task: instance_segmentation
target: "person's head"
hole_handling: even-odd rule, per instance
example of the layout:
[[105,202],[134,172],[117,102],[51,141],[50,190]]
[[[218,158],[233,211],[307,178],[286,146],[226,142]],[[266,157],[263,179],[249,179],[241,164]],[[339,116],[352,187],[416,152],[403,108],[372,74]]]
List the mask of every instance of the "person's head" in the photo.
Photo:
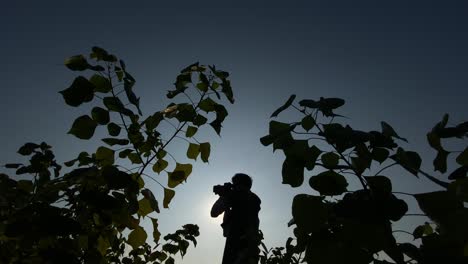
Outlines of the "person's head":
[[252,185],[252,178],[246,174],[242,173],[236,173],[232,178],[232,182],[234,186],[239,188],[241,189],[250,190]]

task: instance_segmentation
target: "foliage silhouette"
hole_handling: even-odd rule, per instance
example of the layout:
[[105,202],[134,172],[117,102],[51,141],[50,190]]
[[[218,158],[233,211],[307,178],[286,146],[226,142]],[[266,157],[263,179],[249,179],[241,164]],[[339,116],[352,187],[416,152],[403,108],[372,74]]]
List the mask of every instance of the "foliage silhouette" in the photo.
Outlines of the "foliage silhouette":
[[[169,100],[183,94],[189,101],[181,103],[172,102],[167,107],[144,118],[140,106],[140,101],[133,91],[135,80],[128,71],[123,61],[99,47],[93,47],[89,59],[82,55],[73,56],[65,61],[65,66],[74,71],[90,71],[91,77],[77,76],[69,87],[60,92],[68,106],[77,107],[93,100],[102,105],[93,107],[90,114],[77,117],[68,133],[85,140],[92,138],[99,127],[104,126],[109,135],[101,140],[108,146],[99,146],[94,153],[81,152],[76,158],[63,164],[70,168],[68,172],[63,172],[48,144],[26,143],[18,150],[18,154],[31,158],[27,164],[5,164],[6,168],[15,169],[17,175],[23,175],[21,181],[0,173],[0,263],[174,263],[174,255],[178,253],[184,256],[191,242],[196,246],[199,229],[195,224],[187,224],[174,233],[164,236],[162,241],[155,213],[160,213],[159,202],[152,190],[145,188],[144,176],[158,183],[163,189],[156,195],[163,196],[163,207],[168,208],[175,194],[175,187],[187,180],[192,171],[192,163],[178,163],[173,154],[167,152],[167,146],[177,137],[189,142],[187,157],[196,160],[200,154],[202,162],[208,162],[210,154],[210,142],[199,142],[194,135],[207,123],[219,134],[224,120],[228,113],[225,107],[219,102],[223,93],[232,104],[234,100],[227,72],[218,70],[213,66],[205,66],[195,63],[183,69],[176,79],[175,88],[167,93]],[[145,218],[152,221],[154,248],[147,241],[148,235],[141,222]],[[156,174],[167,173],[167,184],[162,184],[146,172],[151,167]],[[167,134],[158,126],[164,122],[174,125],[174,132]],[[167,170],[171,162],[175,166],[174,170]],[[132,164],[130,168],[125,168],[123,164]]]
[[[433,162],[434,170],[443,173],[447,173],[447,160],[450,153],[454,158],[458,168],[448,175],[449,182],[440,179],[421,170],[422,161],[418,153],[403,149],[395,140],[407,141],[398,135],[389,124],[381,122],[381,131],[360,131],[334,120],[340,116],[334,112],[346,102],[341,98],[320,98],[320,100],[302,100],[295,106],[293,94],[286,103],[273,113],[272,118],[291,107],[298,111],[302,116],[299,121],[284,123],[272,120],[270,123],[269,134],[259,139],[264,146],[273,145],[273,150],[281,149],[285,155],[282,172],[283,183],[296,188],[304,183],[304,170],[314,171],[308,185],[320,195],[300,194],[293,199],[291,225],[295,225],[294,231],[295,239],[289,238],[285,247],[269,250],[263,245],[261,264],[298,263],[302,261],[315,264],[350,263],[422,263],[426,264],[439,263],[468,263],[468,210],[463,203],[468,201],[468,147],[455,151],[448,151],[443,147],[442,140],[449,139],[466,139],[468,135],[468,121],[448,128],[448,114],[427,135],[428,144],[438,152]],[[391,177],[383,176],[384,170],[394,166],[399,166],[418,178],[423,176],[441,187],[441,191],[413,194],[420,208],[432,222],[421,223],[413,232],[405,232],[413,235],[415,240],[420,239],[419,246],[411,243],[398,243],[394,234],[400,230],[392,230],[392,222],[398,221],[408,212],[408,204],[403,200],[398,198],[393,191]],[[348,177],[357,177],[362,187],[356,190],[348,190]],[[388,257],[382,259],[381,251]]]

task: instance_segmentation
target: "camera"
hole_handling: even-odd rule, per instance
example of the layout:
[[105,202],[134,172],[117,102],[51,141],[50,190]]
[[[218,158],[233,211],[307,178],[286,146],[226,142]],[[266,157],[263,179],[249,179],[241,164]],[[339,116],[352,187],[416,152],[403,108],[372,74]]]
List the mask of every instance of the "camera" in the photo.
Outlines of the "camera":
[[233,189],[233,184],[229,182],[227,182],[222,185],[217,185],[213,186],[213,192],[218,195],[221,196],[229,196]]

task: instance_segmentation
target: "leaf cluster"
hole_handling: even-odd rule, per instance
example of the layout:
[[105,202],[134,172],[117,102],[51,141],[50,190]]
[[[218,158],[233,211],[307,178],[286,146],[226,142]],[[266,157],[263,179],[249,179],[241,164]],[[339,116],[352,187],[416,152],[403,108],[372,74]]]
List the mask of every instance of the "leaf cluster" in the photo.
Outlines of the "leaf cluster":
[[[399,135],[387,122],[381,122],[381,130],[362,131],[334,120],[344,116],[334,113],[346,102],[339,98],[321,98],[317,100],[301,100],[294,106],[295,95],[292,95],[286,102],[272,114],[272,119],[289,108],[295,108],[302,116],[299,121],[287,123],[271,120],[269,127],[269,134],[259,139],[264,146],[273,145],[273,151],[281,149],[285,156],[282,171],[283,183],[297,188],[302,185],[307,173],[310,177],[308,182],[315,194],[299,194],[293,199],[291,225],[295,225],[294,232],[297,242],[296,249],[304,253],[304,261],[310,263],[390,263],[377,258],[382,251],[396,263],[464,263],[468,261],[466,252],[468,237],[468,230],[466,226],[468,211],[462,203],[468,202],[467,173],[468,146],[461,151],[447,151],[442,144],[442,139],[456,138],[463,139],[468,136],[467,121],[452,127],[447,127],[448,114],[427,135],[428,143],[438,152],[433,162],[434,170],[443,173],[447,171],[447,158],[451,153],[457,154],[455,160],[459,167],[447,176],[450,182],[440,179],[443,175],[435,177],[421,169],[422,159],[417,152],[406,150],[398,143],[407,140]],[[406,214],[409,208],[405,200],[398,198],[393,190],[392,177],[381,175],[384,171],[393,166],[398,166],[418,178],[422,176],[444,189],[439,191],[411,195],[418,201],[419,208],[433,222],[420,225],[412,233],[415,239],[422,239],[419,247],[411,243],[399,243],[394,235],[396,231],[392,229],[392,222],[401,220]],[[349,190],[348,177],[355,177],[361,184],[361,189]],[[287,257],[287,252],[276,251],[278,256],[269,259],[280,259]]]
[[[198,226],[189,223],[172,234],[164,236],[165,243],[160,242],[161,235],[158,229],[158,221],[155,215],[161,213],[160,204],[162,196],[162,208],[168,208],[176,193],[175,188],[186,181],[192,172],[192,164],[179,162],[176,153],[168,153],[167,146],[177,138],[187,142],[187,153],[178,153],[196,161],[199,156],[203,162],[208,163],[211,150],[210,142],[198,142],[196,134],[204,124],[209,125],[219,134],[228,112],[220,101],[222,93],[232,104],[234,100],[228,73],[217,69],[213,66],[205,66],[195,63],[183,69],[176,79],[175,88],[166,94],[169,99],[185,96],[186,102],[173,103],[145,117],[140,106],[140,99],[134,92],[136,80],[127,70],[125,63],[114,55],[99,47],[93,47],[90,56],[78,55],[65,59],[65,67],[83,74],[74,79],[71,85],[60,92],[66,104],[72,107],[81,107],[92,102],[89,113],[74,120],[68,133],[80,139],[88,140],[94,137],[96,129],[103,126],[108,135],[100,140],[104,143],[91,153],[83,151],[75,158],[62,164],[69,168],[64,174],[48,143],[26,143],[17,152],[29,158],[28,164],[17,163],[4,165],[27,179],[17,180],[5,174],[0,174],[0,263],[21,263],[25,260],[35,263],[174,263],[174,254],[185,255],[191,241],[195,247],[199,233]],[[152,222],[154,247],[147,242],[148,234],[141,224],[146,219]],[[145,187],[145,179],[153,181],[161,186],[160,192]],[[163,184],[155,176],[164,172],[167,176],[167,183]],[[168,134],[167,129],[161,129],[164,124],[173,126],[174,130]],[[135,167],[127,168],[121,165],[128,163]],[[174,168],[168,171],[172,163]],[[148,167],[153,171],[147,173]]]

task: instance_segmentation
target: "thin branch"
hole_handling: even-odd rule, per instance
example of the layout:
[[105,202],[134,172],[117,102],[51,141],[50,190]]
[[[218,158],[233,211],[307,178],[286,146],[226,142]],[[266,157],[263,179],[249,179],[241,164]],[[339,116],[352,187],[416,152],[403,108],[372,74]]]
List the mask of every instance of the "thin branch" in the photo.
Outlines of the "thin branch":
[[403,216],[422,216],[427,217],[427,215],[425,214],[406,214]]
[[414,196],[414,194],[407,193],[403,192],[393,192],[391,193],[398,194],[406,195],[410,196]]
[[195,106],[195,104],[189,95],[184,91],[185,92],[182,92],[189,100],[194,108]]
[[142,173],[143,176],[145,176],[158,184],[163,188],[167,188],[163,185],[158,181],[145,173]]
[[[114,91],[114,87],[112,83],[112,79],[110,75],[110,64],[107,64],[108,68],[107,73],[108,77],[111,87],[112,87],[111,92],[114,98],[118,98],[117,97]],[[122,113],[120,112],[118,112],[124,126],[127,133],[128,135],[129,131],[127,125],[125,121]],[[133,143],[133,147],[138,155],[139,158],[142,163],[144,163],[143,158],[142,160],[141,154],[137,148],[136,148],[134,144]]]
[[403,230],[394,230],[391,232],[395,233],[396,232],[401,233],[405,233],[410,235],[413,236],[413,234],[407,231]]
[[423,174],[424,176],[433,182],[442,187],[447,188],[448,188],[449,184],[449,183],[442,181],[438,179],[433,176],[432,176],[425,172],[420,169],[419,168],[419,173]]
[[393,163],[384,167],[380,170],[373,176],[376,176],[380,174],[380,173],[386,169],[387,169],[393,166],[399,164],[395,162],[396,163]]

